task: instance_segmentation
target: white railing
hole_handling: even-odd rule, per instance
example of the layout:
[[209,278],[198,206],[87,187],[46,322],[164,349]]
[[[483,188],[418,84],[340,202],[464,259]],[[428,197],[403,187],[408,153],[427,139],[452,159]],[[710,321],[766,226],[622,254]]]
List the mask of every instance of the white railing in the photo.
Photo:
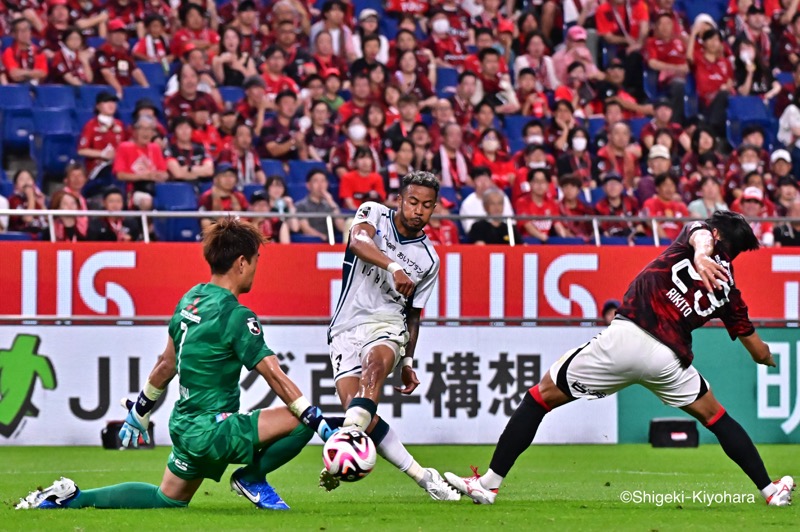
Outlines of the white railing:
[[[277,218],[284,220],[292,218],[305,219],[326,218],[328,244],[335,245],[334,219],[351,219],[354,213],[325,214],[321,213],[291,213],[232,211],[116,211],[94,210],[56,210],[0,209],[0,216],[18,217],[23,216],[46,217],[49,229],[54,227],[56,217],[99,217],[138,218],[142,226],[144,243],[150,243],[148,227],[151,219],[198,219],[213,219],[229,216],[236,216],[249,219]],[[588,222],[592,224],[594,244],[599,247],[601,243],[600,223],[606,222],[636,224],[641,222],[649,225],[655,247],[661,245],[657,227],[658,222],[670,222],[687,223],[697,219],[689,218],[657,217],[636,216],[628,217],[595,215],[585,216],[539,216],[517,215],[511,217],[478,215],[468,216],[452,214],[443,216],[434,216],[434,218],[456,221],[465,220],[502,220],[508,227],[511,247],[517,245],[512,228],[520,221],[533,221],[546,220],[568,222]],[[800,223],[800,219],[773,217],[751,218],[750,221],[771,222],[777,225],[784,223]],[[51,242],[56,242],[55,231],[49,230]]]

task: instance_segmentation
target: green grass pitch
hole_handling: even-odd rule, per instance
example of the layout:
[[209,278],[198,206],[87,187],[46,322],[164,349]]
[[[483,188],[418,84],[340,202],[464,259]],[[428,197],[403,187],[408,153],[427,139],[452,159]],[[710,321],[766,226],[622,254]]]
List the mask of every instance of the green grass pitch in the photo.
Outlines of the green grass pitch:
[[[99,448],[1,448],[0,453],[0,529],[17,531],[50,530],[90,531],[97,530],[131,531],[280,530],[322,531],[455,530],[637,530],[642,531],[695,530],[733,530],[756,526],[761,530],[797,530],[800,517],[797,508],[768,508],[744,474],[725,457],[719,446],[703,446],[697,449],[655,449],[642,445],[610,446],[536,446],[523,455],[511,473],[494,506],[478,506],[464,500],[457,503],[435,503],[409,479],[381,460],[370,477],[327,494],[315,485],[321,465],[320,447],[308,447],[297,459],[270,475],[269,480],[292,508],[290,512],[260,512],[247,501],[230,492],[226,476],[220,484],[206,481],[187,510],[107,510],[15,511],[12,505],[38,485],[47,485],[60,475],[69,476],[83,489],[129,481],[159,482],[169,450],[166,446],[150,451],[106,451]],[[421,464],[467,474],[471,463],[486,468],[492,449],[486,446],[417,446],[410,449]],[[761,445],[760,449],[771,475],[798,474],[797,447],[788,445]],[[658,494],[685,494],[685,501],[658,505],[656,499],[638,504],[621,502],[620,495],[624,490]],[[712,494],[755,494],[756,503],[706,503],[692,500],[694,490]]]

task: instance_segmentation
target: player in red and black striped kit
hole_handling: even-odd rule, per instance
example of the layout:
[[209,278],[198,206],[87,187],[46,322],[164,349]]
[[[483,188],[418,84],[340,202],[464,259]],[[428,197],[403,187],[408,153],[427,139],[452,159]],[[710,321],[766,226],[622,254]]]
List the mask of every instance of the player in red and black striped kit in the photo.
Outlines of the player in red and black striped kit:
[[759,243],[745,218],[732,212],[717,212],[709,219],[688,224],[673,244],[643,270],[630,285],[615,319],[610,326],[586,344],[566,353],[524,397],[499,439],[487,474],[463,478],[448,472],[444,476],[452,486],[478,503],[493,504],[499,487],[516,460],[531,444],[543,418],[552,409],[582,397],[603,398],[633,384],[641,384],[658,396],[665,404],[682,409],[702,422],[718,439],[724,451],[752,480],[770,506],[790,505],[794,481],[789,475],[772,482],[750,437],[716,400],[707,382],[692,365],[691,332],[716,317],[722,320],[732,339],[738,338],[758,364],[776,366],[769,348],[760,338],[748,317],[747,307],[734,283],[732,262],[740,252],[758,249]]

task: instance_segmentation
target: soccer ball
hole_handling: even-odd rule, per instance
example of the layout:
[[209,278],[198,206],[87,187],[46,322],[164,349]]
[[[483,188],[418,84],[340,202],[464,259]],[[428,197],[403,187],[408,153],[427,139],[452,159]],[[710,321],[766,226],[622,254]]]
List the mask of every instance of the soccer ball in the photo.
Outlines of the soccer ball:
[[366,433],[354,429],[352,430],[340,431],[336,433],[327,440],[323,449],[323,464],[330,474],[342,481],[353,482],[360,480],[370,473],[375,466],[377,453],[375,445]]

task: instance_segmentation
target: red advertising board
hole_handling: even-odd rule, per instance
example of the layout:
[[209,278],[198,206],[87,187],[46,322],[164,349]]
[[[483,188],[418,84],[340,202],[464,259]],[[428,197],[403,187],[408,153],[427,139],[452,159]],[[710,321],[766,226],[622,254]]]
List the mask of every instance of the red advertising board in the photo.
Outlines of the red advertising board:
[[[138,317],[171,315],[180,296],[194,284],[207,281],[210,275],[198,244],[120,244],[113,247],[101,244],[4,243],[0,248],[0,315],[117,316]],[[633,276],[660,251],[656,248],[531,246],[510,248],[467,246],[437,247],[442,264],[438,291],[425,310],[427,317],[480,318],[595,317],[606,299],[620,299]],[[275,245],[264,248],[254,289],[241,300],[263,317],[328,317],[339,293],[343,247],[320,245]],[[753,318],[797,319],[800,281],[800,250],[763,250],[742,255],[735,264],[735,282],[743,292]]]

